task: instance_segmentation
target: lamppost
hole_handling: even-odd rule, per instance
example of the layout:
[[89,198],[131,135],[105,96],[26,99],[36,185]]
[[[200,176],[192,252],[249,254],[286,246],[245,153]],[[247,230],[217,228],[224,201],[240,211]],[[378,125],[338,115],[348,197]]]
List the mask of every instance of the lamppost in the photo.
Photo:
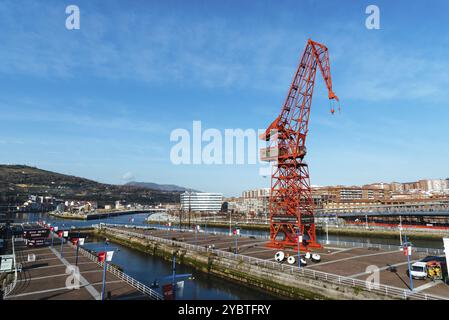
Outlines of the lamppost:
[[240,230],[236,224],[234,231],[235,239],[235,248],[234,253],[237,254],[238,252],[238,235],[240,234]]
[[407,236],[404,237],[403,250],[405,250],[405,253],[407,256],[408,271],[410,280],[410,290],[412,291],[414,290],[413,283],[413,279],[411,271],[411,263],[410,263],[412,251],[412,243],[407,241]]
[[[60,256],[63,257],[63,252],[64,236],[66,231],[64,230],[63,229],[60,233],[61,237],[61,241]],[[63,227],[64,229],[64,225],[63,223]]]
[[54,235],[54,231],[53,233],[54,227],[50,227],[51,239],[51,247],[53,250]]
[[198,239],[198,235],[199,225],[195,225],[195,245],[197,245]]
[[302,234],[301,236],[299,229],[297,234],[298,244],[297,250],[298,256],[298,270],[301,270],[301,263],[300,248],[300,244],[301,244],[303,239]]
[[104,251],[99,253],[98,257],[101,263],[102,260],[103,264],[103,272],[102,285],[101,300],[104,301],[105,297],[106,277],[107,267],[107,263],[108,261],[112,261],[112,258],[114,253],[114,249],[111,250],[113,251],[107,251],[106,247],[107,243],[105,241],[104,246]]
[[400,242],[401,247],[402,245],[402,221],[401,216],[400,214],[399,219],[400,219],[399,228]]
[[190,231],[191,225],[191,198],[192,192],[189,192],[189,208],[188,223],[188,227]]
[[328,246],[330,242],[329,241],[328,223],[328,219],[327,217],[325,221],[326,223],[326,243]]
[[78,231],[78,236],[76,246],[77,244],[76,251],[76,266],[78,266],[79,247],[83,245],[84,245],[84,240],[85,240],[84,238],[80,238],[80,234]]
[[173,298],[176,299],[176,252],[174,252],[173,255],[172,275],[172,282]]

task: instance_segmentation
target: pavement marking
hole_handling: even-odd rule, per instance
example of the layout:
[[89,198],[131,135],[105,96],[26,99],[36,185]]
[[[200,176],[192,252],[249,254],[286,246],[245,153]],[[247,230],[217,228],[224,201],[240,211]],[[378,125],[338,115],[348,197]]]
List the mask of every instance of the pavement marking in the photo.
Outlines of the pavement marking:
[[[48,279],[49,278],[65,276],[70,276],[66,273],[62,273],[62,274],[53,275],[37,277],[33,278],[25,279],[21,280],[17,280],[17,282],[25,282],[36,280]],[[102,270],[91,270],[89,271],[83,271],[83,273],[89,273],[98,272],[102,272]],[[80,272],[81,274],[81,271]]]
[[[31,272],[30,271],[43,269],[50,268],[66,266],[63,264],[56,264],[58,265],[45,266],[33,268],[24,268],[24,272],[25,271]],[[79,262],[78,265],[91,264],[96,264],[96,262],[89,261],[87,262]]]
[[273,250],[269,249],[263,249],[254,251],[248,250],[246,253],[245,251],[245,255],[250,255],[260,253],[269,253]]
[[[44,261],[54,260],[58,260],[60,258],[56,257],[55,258],[51,258],[39,259],[38,258],[34,261],[22,261],[22,264],[27,263],[34,263]],[[77,256],[75,256],[68,256],[67,258],[73,258]],[[65,256],[63,257],[66,258]]]
[[[76,290],[80,290],[78,289],[67,289],[67,287],[61,287],[59,288],[52,289],[37,291],[29,292],[15,295],[7,296],[6,298],[8,299],[21,297],[26,296],[39,294],[52,292],[64,290],[71,291]],[[102,284],[102,282],[98,282],[92,284],[80,285],[80,289],[82,288],[86,288],[93,285],[97,285]],[[113,281],[106,281],[106,284],[110,284],[115,283],[122,282],[122,280],[115,280]]]
[[[41,257],[48,256],[53,256],[55,255],[51,252],[47,253],[42,253],[44,254],[37,253],[36,256],[36,260]],[[73,255],[73,257],[76,257],[76,255]],[[65,254],[64,257],[66,257]],[[68,257],[70,257],[69,255]]]
[[366,257],[380,255],[384,255],[399,252],[396,250],[392,251],[380,252],[377,253],[361,255],[356,256],[352,257],[343,258],[334,260],[333,261],[321,262],[317,264],[309,266],[306,266],[309,268],[324,265],[335,263],[343,261],[352,260],[361,258]]
[[415,292],[420,292],[420,291],[428,289],[445,282],[439,280],[437,281],[433,281],[428,283],[415,288],[414,289]]
[[[81,283],[92,296],[94,299],[99,300],[101,299],[100,293],[82,276],[81,271],[80,273],[80,281]],[[73,264],[71,264],[64,258],[59,255],[59,251],[58,253],[54,248],[51,248],[51,251],[58,257],[59,257],[62,263],[67,266],[71,266]]]
[[334,248],[328,247],[326,248],[337,250],[337,251],[330,253],[329,254],[329,255],[333,255],[344,252],[350,251],[356,249],[360,248],[362,247],[346,248],[348,249]]
[[[7,296],[6,299],[11,299],[26,296],[40,294],[53,292],[65,290],[68,291],[77,290],[75,289],[68,290],[67,287],[62,287],[60,288],[50,289],[46,290],[36,291],[19,294]],[[86,287],[84,286],[80,286],[80,289]]]
[[[379,268],[379,271],[383,271],[388,269],[392,267],[395,267],[403,265],[408,264],[408,262],[400,262],[402,263],[398,263],[386,266]],[[348,277],[352,278],[356,278],[363,275],[367,275],[373,273],[371,272],[363,272],[359,273],[347,276]],[[419,261],[418,259],[416,260],[411,260],[410,264],[411,263],[413,263]]]
[[50,249],[47,247],[45,248],[38,248],[23,250],[19,250],[19,251],[24,253],[29,252],[33,252],[33,253],[37,251],[46,250]]

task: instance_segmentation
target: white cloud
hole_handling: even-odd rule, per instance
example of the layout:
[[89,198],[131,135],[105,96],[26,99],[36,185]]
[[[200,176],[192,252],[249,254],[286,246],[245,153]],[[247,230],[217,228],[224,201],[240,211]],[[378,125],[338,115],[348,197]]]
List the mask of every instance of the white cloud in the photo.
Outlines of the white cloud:
[[127,172],[122,176],[122,180],[127,181],[131,181],[135,179],[135,177],[133,173],[131,172]]

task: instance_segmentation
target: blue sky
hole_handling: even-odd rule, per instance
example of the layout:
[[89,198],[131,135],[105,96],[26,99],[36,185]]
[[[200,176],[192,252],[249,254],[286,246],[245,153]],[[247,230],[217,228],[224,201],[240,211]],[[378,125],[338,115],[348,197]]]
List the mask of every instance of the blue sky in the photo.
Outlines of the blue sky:
[[[425,1],[281,1],[136,1],[19,1],[0,2],[0,163],[26,164],[109,183],[125,184],[129,179],[162,183],[172,183],[206,191],[222,192],[229,196],[238,194],[245,189],[269,186],[269,179],[258,176],[259,165],[173,165],[170,161],[170,132],[177,128],[191,129],[193,120],[201,120],[203,128],[231,128],[254,129],[265,128],[278,114],[306,41],[309,37],[327,45],[330,51],[334,90],[341,99],[342,115],[330,116],[326,92],[320,75],[315,89],[308,142],[308,159],[313,185],[361,184],[379,181],[411,181],[422,178],[448,177],[449,151],[448,133],[449,35],[446,14],[449,10],[448,1],[434,1],[432,7]],[[81,11],[81,29],[69,31],[65,27],[65,6],[77,4]],[[374,3],[380,7],[381,30],[365,29],[365,7]]]

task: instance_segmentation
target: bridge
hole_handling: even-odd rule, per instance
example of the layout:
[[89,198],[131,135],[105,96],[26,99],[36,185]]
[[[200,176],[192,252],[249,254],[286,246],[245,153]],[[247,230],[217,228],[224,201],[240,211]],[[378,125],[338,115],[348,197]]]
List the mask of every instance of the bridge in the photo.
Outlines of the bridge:
[[328,217],[340,217],[342,218],[347,217],[376,216],[380,217],[397,216],[449,216],[449,201],[440,201],[438,202],[417,202],[412,204],[390,205],[369,206],[365,206],[345,208],[335,208],[317,209],[315,212],[315,216],[319,218]]

